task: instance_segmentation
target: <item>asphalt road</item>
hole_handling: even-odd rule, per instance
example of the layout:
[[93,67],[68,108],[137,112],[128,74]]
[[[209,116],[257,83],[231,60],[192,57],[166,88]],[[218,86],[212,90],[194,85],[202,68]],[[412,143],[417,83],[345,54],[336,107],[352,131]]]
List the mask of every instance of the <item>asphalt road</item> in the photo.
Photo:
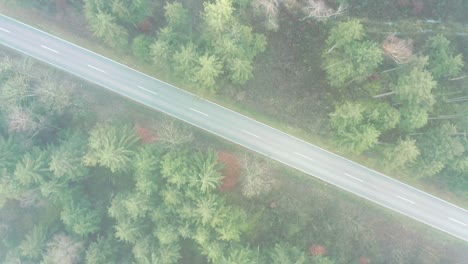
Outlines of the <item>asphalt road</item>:
[[0,43],[4,45],[106,88],[132,100],[168,114],[207,131],[269,157],[373,202],[419,221],[468,242],[468,211],[410,186],[292,136],[180,89],[61,39],[0,14]]

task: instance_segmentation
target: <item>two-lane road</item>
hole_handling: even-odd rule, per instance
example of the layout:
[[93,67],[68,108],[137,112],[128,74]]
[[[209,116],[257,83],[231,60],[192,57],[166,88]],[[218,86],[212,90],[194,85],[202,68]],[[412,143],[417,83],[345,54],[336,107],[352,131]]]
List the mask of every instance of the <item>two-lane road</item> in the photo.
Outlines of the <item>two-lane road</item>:
[[0,15],[0,43],[11,48],[52,65],[65,71],[97,84],[130,99],[170,115],[292,167],[383,206],[393,210],[464,240],[468,242],[468,211],[344,158],[244,116],[233,111],[201,98],[111,60],[5,16]]

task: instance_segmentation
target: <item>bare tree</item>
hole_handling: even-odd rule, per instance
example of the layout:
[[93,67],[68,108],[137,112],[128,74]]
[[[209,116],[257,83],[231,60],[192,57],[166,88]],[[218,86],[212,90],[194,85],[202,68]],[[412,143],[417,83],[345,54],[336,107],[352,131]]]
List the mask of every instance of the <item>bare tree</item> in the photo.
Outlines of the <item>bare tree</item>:
[[272,165],[267,161],[263,161],[257,158],[245,155],[245,156],[241,158],[241,163],[243,168],[241,176],[242,180],[242,192],[245,197],[250,198],[266,193],[272,190],[277,184],[277,180],[271,176]]
[[406,40],[398,38],[395,34],[390,34],[385,40],[382,45],[384,52],[384,54],[388,56],[394,60],[398,64],[402,64],[410,61],[413,55],[413,44],[412,40]]
[[9,120],[8,124],[8,128],[10,132],[23,132],[30,135],[35,136],[39,131],[45,127],[45,121],[46,123],[45,117],[37,116],[28,109],[19,107],[15,107],[11,112],[8,117]]
[[63,114],[66,109],[72,104],[72,93],[75,89],[75,84],[69,81],[61,80],[57,81],[57,77],[53,75],[53,71],[52,73],[48,73],[41,79],[40,84],[36,87],[35,94],[39,100],[47,110],[47,111],[54,112],[58,114]]
[[325,21],[332,17],[335,17],[339,15],[343,14],[346,9],[345,5],[341,4],[335,9],[328,6],[324,0],[308,0],[306,4],[302,9],[302,10],[306,15],[303,19],[313,18],[314,19],[318,21]]
[[12,70],[14,65],[14,63],[12,59],[8,56],[5,56],[0,59],[0,74],[5,74],[3,73],[8,72]]
[[279,2],[278,0],[254,0],[253,5],[254,10],[259,14],[265,17],[265,27],[270,30],[276,31],[277,30],[279,26],[278,22]]
[[171,146],[175,146],[191,142],[193,139],[193,133],[187,128],[176,124],[174,119],[166,118],[160,122],[154,125],[158,138],[159,136],[159,141],[163,142]]
[[46,255],[44,257],[44,263],[57,264],[72,264],[80,262],[80,255],[83,248],[82,243],[73,241],[71,237],[63,233],[59,233],[53,237],[46,247],[48,247]]
[[26,208],[39,205],[41,201],[40,193],[39,189],[31,189],[22,193],[19,198],[20,205],[22,208]]

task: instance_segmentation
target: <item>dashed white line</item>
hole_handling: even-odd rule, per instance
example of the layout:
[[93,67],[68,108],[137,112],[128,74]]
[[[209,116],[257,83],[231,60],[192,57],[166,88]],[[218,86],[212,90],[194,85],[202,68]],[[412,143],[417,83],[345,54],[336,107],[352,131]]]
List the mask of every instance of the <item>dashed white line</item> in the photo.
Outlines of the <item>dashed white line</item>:
[[295,152],[292,152],[295,154],[309,160],[314,161],[316,160],[313,160],[313,159],[299,153]]
[[244,130],[240,130],[243,132],[253,136],[260,139],[260,137],[250,132]]
[[154,94],[157,95],[157,93],[153,91],[147,89],[143,87],[138,85],[137,87],[146,91]]
[[95,70],[99,71],[103,73],[106,73],[104,70],[100,69],[88,64],[87,66]]
[[415,202],[408,199],[400,196],[398,195],[395,196],[401,199],[410,203],[415,204]]
[[10,31],[2,28],[0,28],[0,30],[5,32],[10,33]]
[[449,219],[461,225],[466,226],[468,225],[464,223],[455,219],[449,217]]
[[209,115],[198,110],[192,108],[188,108],[191,110],[198,113],[203,115],[207,116]]
[[358,181],[363,182],[363,180],[359,178],[353,176],[347,173],[345,173],[343,174]]
[[55,53],[59,53],[59,52],[46,46],[42,45],[40,46],[45,49],[46,49]]

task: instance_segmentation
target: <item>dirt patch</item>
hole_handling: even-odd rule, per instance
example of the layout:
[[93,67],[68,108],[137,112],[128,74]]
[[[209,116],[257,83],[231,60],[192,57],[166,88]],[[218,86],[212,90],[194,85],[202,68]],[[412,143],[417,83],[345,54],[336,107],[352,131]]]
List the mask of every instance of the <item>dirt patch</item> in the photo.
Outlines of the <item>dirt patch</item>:
[[219,162],[223,164],[224,166],[222,173],[224,176],[220,189],[220,190],[224,192],[231,191],[236,187],[239,179],[240,173],[240,165],[236,156],[229,152],[223,151],[219,151],[218,156]]

